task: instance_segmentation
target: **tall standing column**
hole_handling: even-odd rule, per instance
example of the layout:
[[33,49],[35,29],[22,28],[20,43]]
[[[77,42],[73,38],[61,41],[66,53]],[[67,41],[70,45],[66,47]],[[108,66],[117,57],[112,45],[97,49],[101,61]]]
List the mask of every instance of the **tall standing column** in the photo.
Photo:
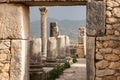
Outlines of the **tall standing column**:
[[42,60],[46,60],[47,54],[47,32],[46,19],[46,15],[48,8],[44,7],[43,8],[39,8],[41,12],[41,35],[42,49],[42,55],[41,53]]

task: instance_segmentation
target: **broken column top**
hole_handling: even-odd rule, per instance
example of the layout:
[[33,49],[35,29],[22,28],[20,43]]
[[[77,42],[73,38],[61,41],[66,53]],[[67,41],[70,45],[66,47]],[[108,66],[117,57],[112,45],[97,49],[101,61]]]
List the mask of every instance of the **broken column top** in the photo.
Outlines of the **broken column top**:
[[58,23],[56,22],[51,22],[50,25],[54,27],[58,26]]

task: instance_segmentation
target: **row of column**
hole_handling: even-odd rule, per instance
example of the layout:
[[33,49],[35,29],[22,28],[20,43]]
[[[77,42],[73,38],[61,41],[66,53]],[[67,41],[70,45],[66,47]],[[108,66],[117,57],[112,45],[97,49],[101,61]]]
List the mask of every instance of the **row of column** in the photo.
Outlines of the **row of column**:
[[[60,59],[65,59],[65,58],[70,56],[69,41],[70,41],[68,36],[62,35],[60,35],[56,37],[49,37],[47,40],[47,51],[46,56],[47,54],[46,59],[46,61],[49,62],[54,62],[59,60]],[[42,56],[41,57],[42,51],[42,45],[41,47],[42,43],[41,40],[43,39],[39,38],[33,38],[31,39],[30,40],[30,53],[31,53],[30,57],[31,55],[30,60],[30,65],[36,65],[40,64],[41,66],[41,62]]]

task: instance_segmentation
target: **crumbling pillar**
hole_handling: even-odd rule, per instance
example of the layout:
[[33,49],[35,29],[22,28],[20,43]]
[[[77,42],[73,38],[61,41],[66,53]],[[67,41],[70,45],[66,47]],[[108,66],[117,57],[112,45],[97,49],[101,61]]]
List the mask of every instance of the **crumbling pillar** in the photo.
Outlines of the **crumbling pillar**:
[[31,39],[30,40],[30,80],[42,80],[43,76],[42,78],[43,74],[43,71],[41,63],[41,55],[40,57],[41,51],[41,38],[33,38]]
[[41,65],[41,55],[40,57],[41,51],[41,38],[33,38],[31,39],[30,40],[30,64],[33,65]]
[[47,52],[47,66],[54,66],[58,64],[56,64],[57,52],[57,41],[55,37],[49,37],[47,44],[48,44],[47,47],[48,47]]
[[46,18],[46,14],[48,9],[45,7],[41,8],[40,7],[41,15],[41,36],[42,50],[42,55],[41,53],[42,60],[46,60],[47,54],[47,31]]
[[83,58],[85,56],[84,53],[84,27],[80,27],[82,28],[79,28],[78,35],[78,44],[77,53],[79,58]]
[[65,40],[66,52],[66,57],[70,57],[71,56],[70,51],[70,40],[68,36],[65,36]]
[[0,66],[0,79],[3,80],[29,80],[29,61],[28,56],[29,58],[28,51],[28,46],[29,30],[29,7],[25,5],[21,4],[11,4],[1,3],[0,6],[0,38],[0,63],[2,63],[4,65],[2,69]]
[[56,50],[57,46],[57,42],[55,37],[49,37],[48,41],[48,45],[47,48],[48,46],[47,55],[47,60],[51,61],[55,61],[57,56],[57,48]]
[[50,25],[50,37],[57,37],[59,35],[59,31],[57,22],[51,22]]
[[57,37],[57,50],[58,58],[57,58],[60,62],[64,62],[65,60],[66,54],[65,41],[65,35],[61,35]]

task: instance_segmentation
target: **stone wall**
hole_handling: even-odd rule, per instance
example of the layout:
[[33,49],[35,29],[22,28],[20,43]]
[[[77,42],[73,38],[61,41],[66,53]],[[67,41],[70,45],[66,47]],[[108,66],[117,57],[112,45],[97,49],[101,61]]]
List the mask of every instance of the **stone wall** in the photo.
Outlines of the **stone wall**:
[[85,42],[86,44],[85,40],[86,41],[85,28],[86,27],[81,27],[80,29],[79,27],[78,34],[78,44],[77,53],[79,58],[81,58],[85,57],[86,47],[85,49],[86,45]]
[[100,37],[96,37],[96,52],[95,56],[96,64],[95,62],[96,72],[96,80],[120,80],[120,70],[119,72],[120,68],[120,22],[119,24],[120,20],[120,0],[106,0],[106,29],[105,27],[106,32],[104,36]]
[[10,4],[2,3],[4,4],[0,4],[0,36],[0,80],[29,80],[28,73],[29,75],[28,68],[29,70],[28,63],[29,62],[28,55],[28,45],[29,31],[29,10],[28,6],[21,4]]

